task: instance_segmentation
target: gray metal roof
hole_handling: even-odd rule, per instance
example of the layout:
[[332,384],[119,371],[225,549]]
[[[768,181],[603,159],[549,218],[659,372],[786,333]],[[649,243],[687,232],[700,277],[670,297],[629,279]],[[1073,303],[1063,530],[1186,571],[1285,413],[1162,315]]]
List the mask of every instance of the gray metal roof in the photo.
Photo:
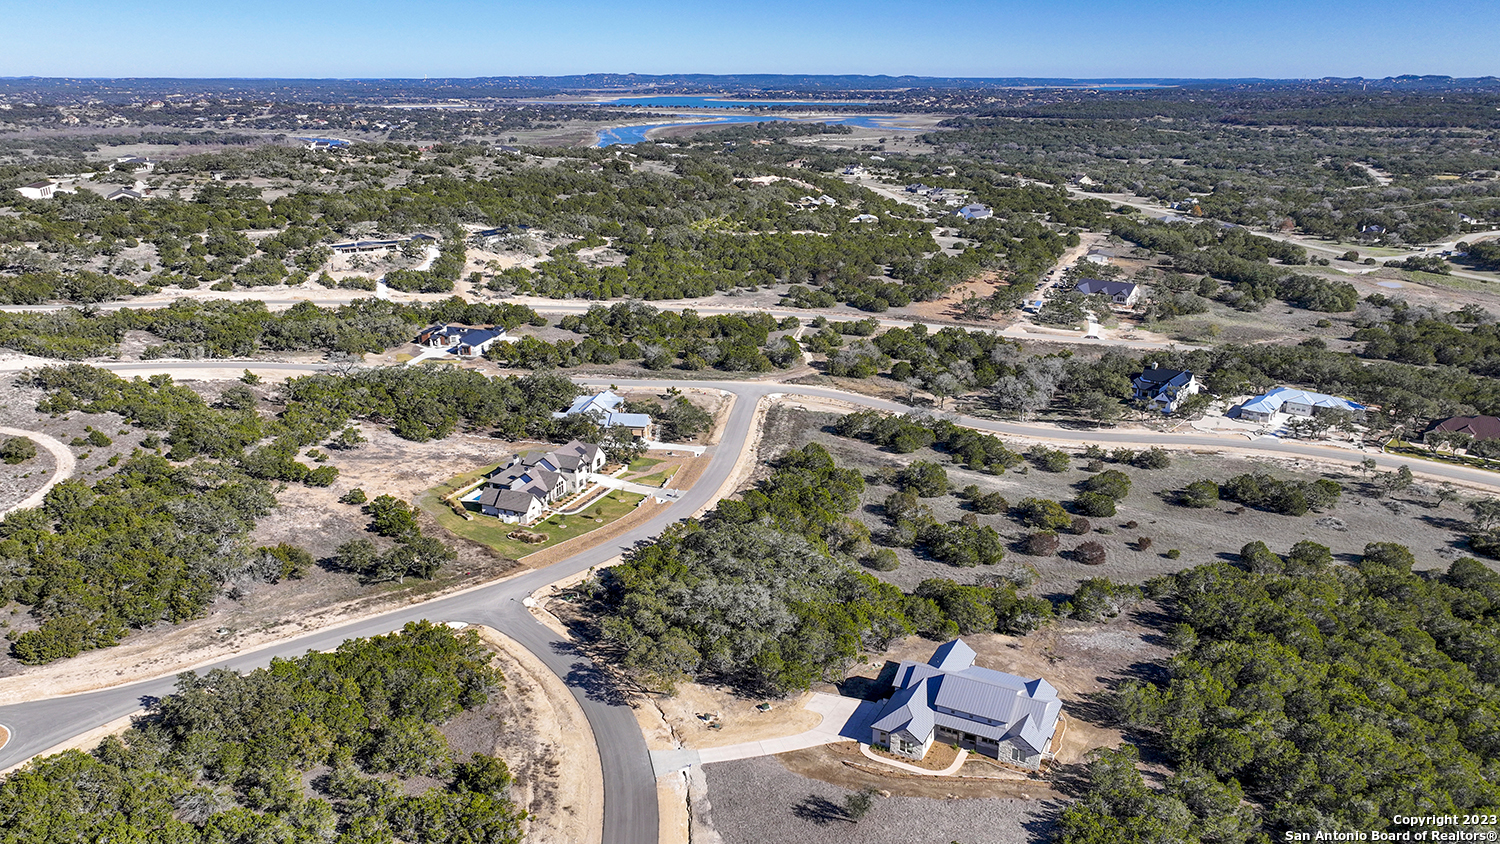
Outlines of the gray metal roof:
[[960,639],[955,639],[938,647],[928,662],[929,665],[944,671],[959,671],[971,667],[977,655],[969,646]]
[[919,682],[914,686],[896,691],[871,727],[888,732],[895,732],[903,729],[920,739],[930,734],[934,723],[934,714],[928,702],[929,692],[926,682]]
[[1111,296],[1123,294],[1128,295],[1136,290],[1137,285],[1133,283],[1120,281],[1107,281],[1095,279],[1085,279],[1078,282],[1075,288],[1079,293],[1085,295],[1100,294]]
[[973,665],[974,651],[957,638],[939,647],[927,664],[904,660],[898,668],[895,680],[897,690],[882,709],[872,727],[887,731],[905,729],[919,737],[927,736],[933,724],[999,741],[1007,741],[1039,753],[1055,730],[1061,706],[1055,687],[1042,678],[1030,679]]

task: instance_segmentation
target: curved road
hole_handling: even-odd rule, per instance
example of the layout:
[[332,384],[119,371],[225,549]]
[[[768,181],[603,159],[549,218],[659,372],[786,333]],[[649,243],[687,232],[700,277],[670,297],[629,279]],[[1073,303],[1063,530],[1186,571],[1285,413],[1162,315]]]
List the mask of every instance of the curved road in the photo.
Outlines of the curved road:
[[76,460],[70,448],[65,444],[51,436],[40,432],[4,427],[0,427],[0,435],[11,437],[27,437],[49,452],[54,458],[56,466],[51,476],[42,487],[20,502],[0,512],[0,518],[15,510],[33,508],[41,505],[47,493],[59,483],[71,477],[76,469]]
[[[594,730],[603,766],[605,843],[611,844],[654,844],[658,831],[655,779],[644,740],[629,704],[588,659],[531,616],[521,599],[544,585],[601,564],[657,534],[669,524],[712,504],[733,470],[739,450],[751,435],[757,404],[768,395],[822,397],[883,410],[908,413],[911,408],[896,403],[824,388],[763,382],[578,380],[634,388],[694,387],[723,390],[737,397],[719,445],[707,450],[711,462],[704,474],[678,501],[651,520],[621,536],[548,567],[382,615],[311,634],[200,667],[248,670],[267,665],[273,657],[335,648],[346,639],[387,633],[412,620],[463,621],[492,626],[523,644],[568,683]],[[8,767],[86,731],[140,709],[144,701],[172,692],[176,677],[168,676],[98,691],[0,707],[0,722],[12,728],[13,738],[0,752],[0,767]],[[955,416],[960,423],[989,432],[1083,442],[1234,448],[1352,463],[1357,452],[1265,439],[1239,441],[1223,437],[1122,431],[1065,431],[1022,424]],[[1490,473],[1439,464],[1423,464],[1422,473],[1500,489],[1500,478]],[[300,364],[261,364],[254,368],[282,372],[306,372],[317,367]],[[226,368],[223,364],[167,365],[179,372]],[[118,371],[164,368],[159,364],[118,364],[108,367]],[[1379,454],[1377,463],[1390,469],[1406,461]]]

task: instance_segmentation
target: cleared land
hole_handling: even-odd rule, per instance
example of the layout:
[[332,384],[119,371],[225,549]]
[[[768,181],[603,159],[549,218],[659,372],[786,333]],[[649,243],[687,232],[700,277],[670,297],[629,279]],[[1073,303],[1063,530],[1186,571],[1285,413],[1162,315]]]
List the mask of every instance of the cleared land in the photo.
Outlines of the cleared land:
[[804,844],[811,840],[833,844],[909,844],[913,842],[957,841],[962,842],[1035,840],[1051,828],[1051,816],[1061,808],[1057,802],[998,799],[969,799],[958,805],[948,800],[905,797],[878,798],[868,815],[857,824],[846,820],[841,807],[850,790],[801,776],[777,760],[761,758],[710,765],[705,769],[709,795],[705,804],[695,807],[695,820],[711,826],[726,844]]
[[[1463,532],[1467,515],[1457,504],[1439,505],[1432,488],[1419,484],[1388,498],[1376,498],[1374,487],[1351,468],[1360,455],[1351,451],[1349,472],[1329,474],[1346,488],[1341,500],[1332,510],[1295,517],[1239,507],[1227,501],[1210,508],[1192,509],[1173,504],[1175,493],[1191,482],[1205,478],[1220,482],[1245,472],[1264,471],[1276,477],[1314,479],[1325,474],[1308,461],[1174,452],[1169,469],[1145,470],[1106,462],[1105,467],[1125,471],[1134,485],[1112,518],[1091,518],[1091,532],[1085,536],[1060,535],[1064,553],[1087,539],[1102,542],[1109,556],[1105,565],[1086,566],[1065,556],[1037,557],[1021,553],[1016,543],[1030,531],[1007,514],[976,515],[979,523],[992,526],[1011,542],[1005,561],[996,568],[956,569],[912,549],[896,548],[901,565],[896,571],[871,573],[908,590],[932,576],[970,583],[981,575],[1006,573],[1016,565],[1031,571],[1038,594],[1060,599],[1072,593],[1083,578],[1104,577],[1132,583],[1217,560],[1236,559],[1241,546],[1260,539],[1280,554],[1304,538],[1331,547],[1336,560],[1352,561],[1370,541],[1395,541],[1409,546],[1417,556],[1419,569],[1445,568],[1453,559],[1467,554]],[[1080,492],[1079,484],[1090,476],[1079,448],[1065,449],[1075,456],[1066,472],[1052,473],[1027,465],[998,476],[969,471],[950,463],[947,455],[927,448],[905,456],[884,452],[867,443],[836,436],[829,428],[838,416],[777,407],[769,413],[765,437],[767,458],[811,440],[826,446],[841,465],[861,469],[868,483],[860,506],[852,515],[878,533],[887,526],[880,503],[896,488],[880,481],[880,470],[926,460],[942,464],[955,491],[973,483],[985,491],[999,491],[1012,506],[1027,496],[1068,502]],[[954,494],[920,500],[941,521],[955,520],[973,512]],[[1138,549],[1139,537],[1150,537],[1150,549]],[[1164,556],[1171,548],[1181,552],[1177,560]]]

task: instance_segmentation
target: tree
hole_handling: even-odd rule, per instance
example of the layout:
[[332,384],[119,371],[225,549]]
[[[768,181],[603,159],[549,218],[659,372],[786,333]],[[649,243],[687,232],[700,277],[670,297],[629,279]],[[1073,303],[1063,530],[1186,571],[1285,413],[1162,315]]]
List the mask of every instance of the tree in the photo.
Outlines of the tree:
[[1488,497],[1470,501],[1465,505],[1473,517],[1470,526],[1472,530],[1479,532],[1488,531],[1500,525],[1500,498]]
[[1212,481],[1204,479],[1190,483],[1176,495],[1177,504],[1191,508],[1205,508],[1214,506],[1218,503],[1220,494],[1219,485]]
[[340,450],[351,450],[368,441],[355,426],[346,426],[339,435],[328,443],[328,447]]
[[1023,525],[1044,530],[1061,530],[1071,526],[1072,518],[1058,502],[1046,499],[1026,498],[1016,505],[1016,516]]
[[871,786],[845,796],[844,813],[851,823],[857,823],[865,817],[873,806],[875,798],[879,791]]
[[1304,540],[1293,545],[1285,561],[1286,573],[1293,576],[1304,576],[1319,573],[1334,563],[1331,551],[1328,547],[1315,542]]
[[0,444],[0,457],[5,463],[14,465],[35,458],[38,452],[37,444],[27,436],[10,437]]
[[1058,535],[1053,531],[1037,531],[1027,535],[1022,546],[1025,553],[1034,556],[1052,556],[1056,554],[1059,548],[1059,542]]
[[1085,516],[1098,517],[1113,517],[1116,512],[1116,502],[1114,498],[1106,494],[1095,492],[1083,492],[1076,497],[1073,503],[1076,510]]
[[1082,543],[1073,550],[1074,558],[1084,565],[1101,565],[1107,561],[1107,553],[1103,544],[1095,540],[1090,540]]
[[395,538],[400,538],[417,535],[420,531],[414,510],[407,504],[389,495],[381,495],[371,501],[364,507],[365,511],[371,518],[371,529],[378,535]]
[[1259,574],[1271,574],[1280,573],[1285,569],[1282,559],[1268,548],[1264,542],[1254,541],[1243,546],[1239,554],[1241,563],[1247,570]]
[[1071,460],[1067,452],[1038,445],[1027,452],[1027,456],[1040,468],[1047,472],[1058,473],[1066,471],[1071,467]]
[[1167,451],[1160,447],[1152,447],[1137,454],[1130,460],[1130,464],[1138,468],[1155,470],[1168,468],[1171,464],[1171,460]]
[[1084,481],[1083,488],[1088,492],[1102,494],[1116,501],[1122,500],[1128,496],[1131,486],[1131,480],[1129,476],[1118,470],[1110,469],[1095,475]]
[[1382,495],[1390,495],[1409,488],[1415,480],[1408,465],[1402,464],[1397,470],[1377,476],[1376,481]]
[[948,476],[942,466],[929,461],[915,461],[899,471],[896,481],[900,491],[913,493],[920,497],[927,498],[945,495],[948,490]]

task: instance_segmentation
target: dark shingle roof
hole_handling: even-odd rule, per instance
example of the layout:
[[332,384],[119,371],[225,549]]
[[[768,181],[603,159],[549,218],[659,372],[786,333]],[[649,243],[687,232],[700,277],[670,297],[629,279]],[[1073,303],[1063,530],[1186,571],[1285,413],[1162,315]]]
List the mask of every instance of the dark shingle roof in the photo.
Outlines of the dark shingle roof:
[[1455,416],[1441,421],[1432,426],[1429,430],[1444,432],[1461,432],[1470,434],[1477,439],[1495,439],[1500,438],[1500,418],[1493,416]]

